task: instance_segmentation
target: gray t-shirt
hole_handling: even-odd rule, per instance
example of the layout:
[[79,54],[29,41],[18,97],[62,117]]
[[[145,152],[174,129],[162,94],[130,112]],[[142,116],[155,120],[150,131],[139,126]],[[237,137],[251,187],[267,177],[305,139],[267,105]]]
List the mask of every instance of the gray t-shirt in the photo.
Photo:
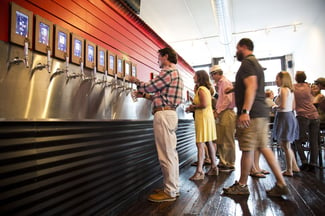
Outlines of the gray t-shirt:
[[244,84],[244,79],[250,76],[257,76],[258,87],[254,101],[252,107],[250,111],[250,117],[252,118],[265,117],[269,116],[267,107],[265,102],[264,81],[264,70],[258,62],[254,55],[250,55],[245,57],[242,62],[240,67],[236,75],[235,90],[235,98],[237,109],[237,113],[239,116],[242,110],[244,101],[245,93],[246,88]]

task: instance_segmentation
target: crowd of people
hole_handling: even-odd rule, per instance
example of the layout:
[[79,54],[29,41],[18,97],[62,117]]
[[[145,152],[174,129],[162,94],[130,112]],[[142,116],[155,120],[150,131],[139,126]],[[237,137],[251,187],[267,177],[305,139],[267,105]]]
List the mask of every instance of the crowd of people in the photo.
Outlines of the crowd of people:
[[[213,65],[208,72],[204,70],[196,71],[194,77],[195,85],[193,103],[185,111],[194,113],[197,153],[196,171],[189,180],[198,181],[204,179],[206,175],[217,175],[221,172],[229,173],[235,170],[236,151],[235,142],[236,137],[242,153],[240,163],[240,177],[233,185],[223,188],[223,194],[246,195],[250,193],[247,186],[248,176],[263,178],[270,172],[259,167],[260,155],[263,155],[276,179],[275,185],[265,192],[270,196],[281,196],[289,193],[284,177],[291,177],[302,170],[314,172],[318,161],[320,123],[324,121],[325,105],[325,100],[320,91],[325,88],[325,78],[318,78],[313,85],[306,83],[306,74],[302,71],[298,71],[295,76],[296,84],[293,83],[289,72],[281,71],[276,75],[275,80],[278,87],[278,93],[275,98],[273,91],[264,89],[264,69],[253,54],[254,45],[251,39],[243,38],[238,43],[236,57],[241,63],[237,73],[234,86],[227,78],[219,65]],[[158,61],[161,71],[159,75],[148,82],[140,82],[135,76],[129,79],[138,86],[137,96],[153,100],[154,126],[155,138],[158,156],[164,179],[163,188],[155,190],[148,199],[154,202],[174,201],[179,195],[179,184],[178,157],[176,149],[176,136],[177,120],[176,108],[182,101],[183,82],[175,65],[177,61],[177,55],[172,49],[166,48],[158,51]],[[270,119],[273,123],[272,136],[284,150],[286,166],[282,172],[280,166],[269,144]],[[302,166],[298,166],[294,152],[291,147],[292,143],[297,150]],[[304,146],[307,141],[309,143],[310,157],[306,158]],[[209,161],[210,168],[206,174],[204,169],[205,161]],[[219,159],[217,164],[216,154]]]

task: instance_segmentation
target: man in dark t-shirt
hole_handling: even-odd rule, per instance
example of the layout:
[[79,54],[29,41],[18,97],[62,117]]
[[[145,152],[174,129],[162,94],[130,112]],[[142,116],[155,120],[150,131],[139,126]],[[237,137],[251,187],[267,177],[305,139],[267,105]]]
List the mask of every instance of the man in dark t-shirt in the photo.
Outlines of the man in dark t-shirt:
[[239,181],[237,181],[231,187],[223,188],[224,194],[249,195],[249,191],[247,185],[248,176],[253,166],[254,154],[254,150],[259,150],[264,156],[275,176],[277,181],[274,187],[266,192],[270,196],[280,196],[288,194],[288,189],[282,175],[280,167],[271,149],[267,146],[268,142],[268,110],[265,103],[264,84],[264,73],[262,68],[253,54],[253,50],[254,46],[252,41],[247,38],[243,38],[238,42],[236,55],[238,60],[242,62],[236,76],[235,90],[235,98],[237,109],[237,136],[239,143],[240,150],[242,151],[241,168],[241,173]]
[[[246,87],[244,81],[247,78],[251,76],[256,76],[257,82],[257,88],[255,92],[255,96],[254,101],[250,110],[249,111],[249,115],[251,118],[268,117],[269,115],[266,105],[265,101],[264,82],[264,71],[262,67],[258,62],[254,55],[248,55],[243,59],[240,67],[237,73],[236,78],[235,89],[237,112],[238,117],[243,110],[243,107],[245,98],[245,94],[242,94],[246,91]],[[244,109],[248,110],[246,106]]]

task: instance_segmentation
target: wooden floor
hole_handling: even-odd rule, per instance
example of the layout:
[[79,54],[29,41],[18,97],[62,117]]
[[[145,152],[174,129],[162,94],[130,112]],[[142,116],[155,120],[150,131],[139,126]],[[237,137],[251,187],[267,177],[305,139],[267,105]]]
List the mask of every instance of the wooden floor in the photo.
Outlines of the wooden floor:
[[[197,215],[207,216],[218,215],[272,215],[276,216],[287,215],[299,215],[303,216],[314,215],[325,215],[325,170],[317,168],[316,173],[305,172],[301,172],[292,177],[285,177],[291,194],[282,198],[271,198],[267,197],[265,190],[270,188],[274,185],[275,179],[272,173],[263,179],[258,179],[249,177],[248,183],[250,192],[250,196],[226,196],[222,195],[222,188],[233,184],[235,180],[239,180],[240,171],[239,166],[241,154],[237,150],[236,170],[229,174],[222,173],[218,176],[206,176],[204,180],[195,182],[188,180],[190,176],[194,173],[195,167],[189,165],[181,169],[180,175],[181,187],[180,196],[175,202],[153,203],[146,200],[147,196],[151,193],[153,189],[161,187],[161,183],[153,186],[139,195],[138,200],[130,206],[126,207],[125,211],[121,212],[120,215],[135,216],[147,216],[151,215],[172,216],[176,216],[180,215],[184,216]],[[275,148],[274,151],[279,160],[282,167],[284,167],[283,157],[283,153]],[[263,157],[261,157],[261,167],[270,170]]]

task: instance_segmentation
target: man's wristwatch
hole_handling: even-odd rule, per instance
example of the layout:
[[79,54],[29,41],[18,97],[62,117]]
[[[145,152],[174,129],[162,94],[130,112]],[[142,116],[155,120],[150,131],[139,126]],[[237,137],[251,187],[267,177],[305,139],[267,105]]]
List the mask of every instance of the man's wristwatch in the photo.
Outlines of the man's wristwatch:
[[244,109],[240,112],[243,114],[249,114],[249,110]]

